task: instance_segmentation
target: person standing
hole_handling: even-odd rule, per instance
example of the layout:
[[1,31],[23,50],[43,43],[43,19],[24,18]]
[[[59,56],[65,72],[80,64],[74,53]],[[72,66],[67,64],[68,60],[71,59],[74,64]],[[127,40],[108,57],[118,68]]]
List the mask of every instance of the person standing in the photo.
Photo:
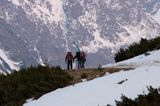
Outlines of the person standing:
[[78,65],[77,63],[77,68],[80,69],[81,67],[81,60],[80,55],[80,51],[79,51],[77,52],[76,53],[76,54],[73,59],[77,59]]
[[85,65],[86,57],[85,52],[81,51],[83,52],[80,52],[80,56],[81,64],[81,68],[85,68],[84,63]]
[[73,56],[71,52],[67,52],[65,59],[65,61],[67,64],[67,68],[68,70],[72,69],[73,60]]
[[78,69],[85,68],[84,63],[85,65],[86,57],[85,52],[78,51],[80,52],[76,52],[76,54],[74,58],[72,59],[77,59],[78,63],[77,67],[78,65]]

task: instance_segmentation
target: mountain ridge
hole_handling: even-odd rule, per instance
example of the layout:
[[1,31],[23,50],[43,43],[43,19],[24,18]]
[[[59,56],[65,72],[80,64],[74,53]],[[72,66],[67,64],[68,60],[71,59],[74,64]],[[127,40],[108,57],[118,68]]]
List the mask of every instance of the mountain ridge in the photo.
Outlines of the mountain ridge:
[[[2,48],[6,51],[10,51],[9,57],[15,61],[22,61],[22,67],[27,67],[31,65],[42,64],[46,61],[52,65],[60,65],[65,68],[64,58],[65,54],[68,50],[75,52],[76,48],[73,46],[73,42],[77,42],[82,50],[83,50],[88,54],[87,58],[89,67],[98,67],[99,64],[102,64],[114,62],[114,53],[119,50],[120,47],[124,48],[133,42],[137,42],[142,38],[150,39],[160,35],[160,25],[157,20],[153,17],[159,10],[160,5],[160,1],[156,0],[141,0],[143,1],[135,0],[128,1],[110,0],[107,1],[103,0],[79,0],[58,0],[54,1],[48,0],[38,0],[40,1],[26,0],[21,1],[19,0],[0,0],[0,15],[1,19],[0,24],[0,48]],[[7,43],[11,41],[11,44]],[[91,58],[94,56],[96,58]]]

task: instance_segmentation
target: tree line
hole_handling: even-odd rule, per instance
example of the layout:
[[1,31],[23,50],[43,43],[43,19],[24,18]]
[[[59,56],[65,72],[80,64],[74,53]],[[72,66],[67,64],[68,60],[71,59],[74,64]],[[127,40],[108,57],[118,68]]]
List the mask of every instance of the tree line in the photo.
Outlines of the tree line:
[[115,55],[114,60],[115,58],[115,62],[117,62],[125,60],[142,54],[148,55],[148,53],[146,52],[151,51],[156,49],[160,49],[160,37],[156,37],[156,38],[148,40],[143,38],[141,38],[140,42],[131,44],[128,48],[124,49],[121,48]]

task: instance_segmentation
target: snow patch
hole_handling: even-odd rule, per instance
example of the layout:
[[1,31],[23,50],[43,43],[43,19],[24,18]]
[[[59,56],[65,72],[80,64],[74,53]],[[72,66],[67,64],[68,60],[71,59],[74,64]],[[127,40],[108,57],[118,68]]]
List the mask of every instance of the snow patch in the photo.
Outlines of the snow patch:
[[[146,14],[146,17],[138,23],[133,23],[136,25],[123,25],[117,22],[117,24],[125,31],[123,31],[119,33],[118,32],[116,33],[118,36],[119,37],[116,43],[109,41],[107,38],[101,37],[105,35],[101,35],[101,29],[98,25],[96,19],[97,15],[96,13],[97,10],[91,6],[88,6],[88,10],[86,10],[84,15],[80,16],[78,20],[89,32],[94,38],[90,43],[89,45],[82,46],[85,51],[89,53],[96,53],[99,49],[104,48],[111,48],[113,55],[119,48],[120,47],[126,45],[132,44],[134,42],[140,41],[141,38],[145,38],[149,39],[154,38],[158,36],[159,36],[159,34],[158,29],[150,29],[156,26],[151,25],[150,22],[150,21],[154,23],[156,22],[151,18],[150,19],[150,15]],[[112,9],[121,9],[121,6],[115,3],[115,5],[113,5]],[[160,10],[159,13],[160,15]],[[160,18],[159,19],[160,21]]]
[[[9,57],[9,53],[5,52],[4,50],[0,49],[0,57],[9,65],[12,70],[19,70],[20,69],[19,64],[20,66],[20,63],[12,61]],[[12,73],[10,71],[7,73]],[[2,61],[0,63],[3,64]]]
[[34,46],[33,50],[37,53],[38,57],[38,63],[43,66],[45,66],[44,62],[43,61],[41,55],[40,57],[40,52],[38,50],[35,45]]
[[159,9],[156,14],[152,16],[154,20],[160,24],[160,9]]
[[7,75],[7,74],[0,69],[0,74]]
[[97,52],[100,48],[104,48],[106,47],[110,48],[110,47],[112,48],[114,44],[113,44],[107,39],[102,38],[100,32],[101,31],[97,24],[96,19],[96,9],[89,7],[89,10],[87,11],[85,11],[85,15],[84,15],[80,17],[79,18],[80,23],[86,28],[89,29],[89,33],[94,37],[94,40],[91,41],[89,45],[85,46],[83,46],[84,51],[87,51],[89,53],[93,53]]
[[33,101],[34,98],[30,98],[32,99],[28,99],[27,98],[26,103]]
[[84,82],[88,80],[87,79],[83,79],[80,81]]
[[13,3],[14,4],[18,6],[20,6],[20,4],[19,0],[8,0],[8,1]]
[[[63,13],[62,0],[50,0],[38,1],[30,2],[27,0],[23,0],[25,1],[21,2],[21,6],[30,17],[32,19],[36,21],[40,20],[42,21],[46,24],[53,24],[53,23],[57,24],[62,21],[63,21],[64,16]],[[29,5],[29,9],[28,7]]]

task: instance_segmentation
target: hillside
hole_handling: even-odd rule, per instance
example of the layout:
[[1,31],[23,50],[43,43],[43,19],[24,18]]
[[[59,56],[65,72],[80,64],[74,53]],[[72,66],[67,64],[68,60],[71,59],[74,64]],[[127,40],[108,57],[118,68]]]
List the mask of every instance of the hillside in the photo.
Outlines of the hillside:
[[128,71],[124,71],[122,70],[119,72],[111,74],[107,73],[102,77],[97,78],[92,80],[80,83],[75,84],[64,88],[58,89],[57,90],[44,95],[37,100],[30,100],[26,101],[29,103],[25,103],[24,106],[58,106],[105,106],[108,104],[115,105],[115,100],[120,100],[122,94],[126,95],[128,97],[133,99],[137,97],[138,95],[143,93],[146,94],[148,93],[147,88],[147,86],[152,86],[156,88],[160,87],[160,76],[159,78],[160,72],[160,64],[159,59],[160,61],[160,55],[159,57],[160,50],[156,50],[158,51],[153,51],[149,53],[151,55],[141,55],[136,57],[119,63],[107,65],[102,67],[112,68],[127,67],[135,68]]
[[148,55],[145,55],[145,54],[137,56],[131,59],[130,59],[120,62],[113,64],[109,64],[102,67],[106,67],[110,68],[108,67],[113,68],[127,68],[127,67],[131,68],[135,68],[143,66],[147,66],[158,65],[160,64],[160,57],[159,53],[160,55],[160,50],[156,51],[154,51],[148,52]]

